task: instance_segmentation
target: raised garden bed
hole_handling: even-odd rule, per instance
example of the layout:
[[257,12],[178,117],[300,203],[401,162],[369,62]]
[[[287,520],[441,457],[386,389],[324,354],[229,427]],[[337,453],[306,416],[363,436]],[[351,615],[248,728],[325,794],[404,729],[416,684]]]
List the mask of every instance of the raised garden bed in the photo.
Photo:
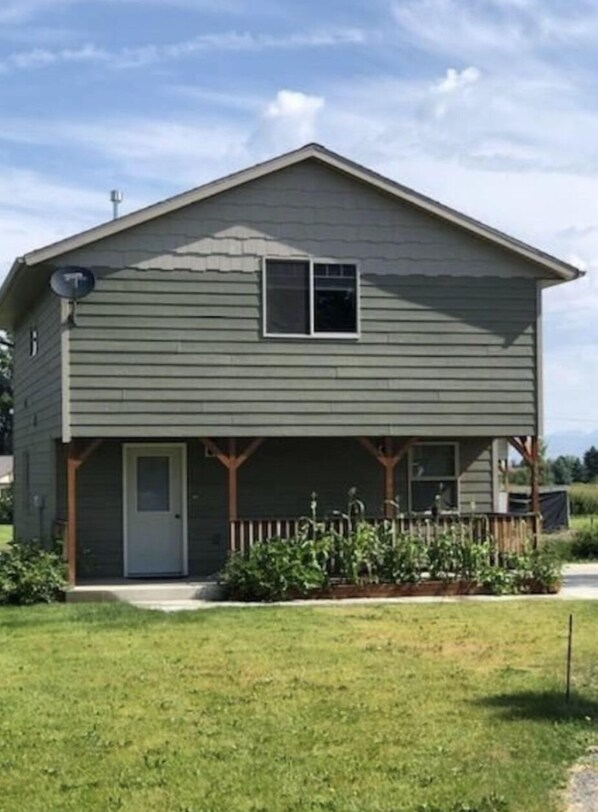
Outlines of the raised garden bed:
[[[415,584],[386,584],[382,583],[374,584],[332,584],[324,588],[312,590],[305,597],[312,599],[334,599],[380,597],[420,597],[441,596],[488,595],[496,594],[490,587],[476,582],[468,581],[458,581],[446,582],[435,580],[430,580]],[[554,584],[548,587],[538,582],[530,581],[524,584],[523,590],[518,590],[518,594],[557,594],[560,588],[560,584]],[[296,593],[293,598],[301,597]]]

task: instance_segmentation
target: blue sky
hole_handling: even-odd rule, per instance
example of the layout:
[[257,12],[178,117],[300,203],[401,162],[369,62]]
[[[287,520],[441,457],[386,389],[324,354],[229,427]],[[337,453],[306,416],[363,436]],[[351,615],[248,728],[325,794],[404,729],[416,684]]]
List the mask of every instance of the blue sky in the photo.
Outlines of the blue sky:
[[15,255],[109,218],[109,188],[123,188],[125,212],[314,139],[400,181],[580,265],[589,272],[583,282],[556,288],[545,294],[545,379],[547,432],[555,450],[598,437],[598,410],[595,404],[598,327],[598,61],[598,4],[589,0],[311,0],[2,0],[0,7],[0,270],[4,273]]

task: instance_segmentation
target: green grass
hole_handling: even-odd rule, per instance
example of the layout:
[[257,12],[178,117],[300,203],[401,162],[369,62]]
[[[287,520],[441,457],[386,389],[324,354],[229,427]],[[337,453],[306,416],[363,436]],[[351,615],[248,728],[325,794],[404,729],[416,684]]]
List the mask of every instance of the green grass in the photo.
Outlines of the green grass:
[[12,525],[6,525],[0,524],[0,550],[6,547],[6,546],[13,536],[13,529]]
[[[0,610],[0,806],[3,811],[51,812],[125,810],[129,812],[301,812],[308,810],[351,812],[450,811],[454,810],[547,812],[558,809],[559,791],[569,766],[598,736],[598,664],[595,657],[598,604],[537,601],[486,604],[220,609],[171,616],[120,605],[58,606]],[[577,701],[566,707],[561,698],[567,612],[576,617],[575,661]]]
[[570,528],[574,531],[585,529],[593,525],[598,528],[598,515],[574,515],[570,517]]
[[577,560],[571,552],[571,543],[574,539],[577,531],[585,530],[594,527],[598,532],[598,515],[574,515],[570,517],[570,527],[568,530],[558,531],[554,533],[548,533],[544,535],[544,541],[557,551],[560,556],[566,561],[573,561]]

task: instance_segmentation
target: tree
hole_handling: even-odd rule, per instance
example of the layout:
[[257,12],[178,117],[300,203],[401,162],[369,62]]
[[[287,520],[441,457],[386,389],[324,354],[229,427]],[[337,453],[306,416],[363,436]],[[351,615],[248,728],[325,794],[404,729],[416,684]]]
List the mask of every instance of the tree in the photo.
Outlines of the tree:
[[552,463],[552,471],[555,484],[562,485],[567,485],[575,481],[574,476],[574,469],[579,474],[580,470],[583,477],[583,467],[579,458],[572,455],[559,455]]
[[571,468],[571,472],[572,482],[577,483],[586,481],[586,473],[582,461],[576,456]]
[[586,476],[586,481],[593,482],[598,478],[598,449],[593,445],[585,452],[583,460]]
[[13,394],[12,390],[13,378],[13,345],[10,337],[0,339],[0,454],[5,455],[12,454],[13,424]]
[[509,482],[514,485],[529,485],[530,481],[530,471],[529,467],[525,462],[520,464],[511,466],[509,470]]
[[565,457],[561,455],[552,462],[553,476],[556,485],[564,485],[571,484],[572,480],[571,471],[571,467],[568,463]]

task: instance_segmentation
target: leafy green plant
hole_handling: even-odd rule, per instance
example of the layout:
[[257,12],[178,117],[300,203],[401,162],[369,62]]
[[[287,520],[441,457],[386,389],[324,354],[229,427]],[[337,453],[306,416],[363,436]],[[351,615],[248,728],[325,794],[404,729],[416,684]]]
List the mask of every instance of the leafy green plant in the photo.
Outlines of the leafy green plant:
[[423,539],[404,533],[393,540],[390,527],[383,525],[379,531],[384,541],[381,559],[381,580],[384,582],[402,584],[415,584],[421,582],[428,565],[427,549]]
[[428,546],[428,557],[430,578],[434,580],[441,580],[447,582],[455,580],[458,576],[460,568],[460,557],[455,538],[451,534],[445,533],[433,533],[432,537]]
[[500,566],[488,566],[480,575],[479,581],[485,587],[489,589],[492,594],[497,595],[502,595],[513,594],[516,590],[518,581],[516,571]]
[[58,600],[66,589],[66,568],[61,555],[56,549],[48,549],[38,542],[20,542],[12,541],[0,554],[0,604],[14,604],[27,605],[37,603],[47,603]]
[[[529,581],[533,582],[536,587],[541,587],[544,591],[549,592],[554,591],[560,584],[562,577],[562,573],[563,563],[561,558],[549,549],[542,548],[529,552],[524,558],[524,568],[520,566],[519,571],[521,580],[521,576],[522,570],[525,574],[525,578],[528,579],[527,587],[529,590]],[[520,583],[519,586],[522,591],[526,589],[526,583]]]
[[316,542],[310,539],[298,537],[288,540],[274,538],[254,545],[247,556],[236,555],[230,558],[222,572],[220,581],[229,597],[241,600],[270,601],[280,600],[292,594],[299,596],[307,594],[310,590],[323,586],[326,581],[326,572],[319,558],[326,557],[325,542]]
[[466,537],[461,537],[456,544],[456,548],[459,556],[458,573],[460,577],[466,580],[478,581],[481,575],[488,567],[491,559],[492,545],[489,540],[481,541],[475,541]]
[[337,563],[338,575],[349,584],[356,584],[362,581],[373,582],[377,581],[382,555],[382,547],[380,537],[376,527],[364,521],[358,521],[346,536],[337,536],[335,547],[335,559]]
[[389,584],[415,584],[428,580],[440,580],[446,583],[461,580],[483,585],[496,595],[535,590],[553,591],[560,581],[561,559],[547,547],[536,551],[530,546],[520,554],[500,553],[486,528],[485,538],[473,538],[469,527],[456,522],[443,531],[438,523],[427,521],[412,527],[409,533],[397,533],[397,525],[391,520],[372,522],[364,519],[365,507],[354,488],[348,492],[347,513],[335,512],[325,520],[318,519],[317,494],[312,493],[309,515],[300,520],[298,532],[290,539],[273,538],[254,545],[246,556],[237,555],[230,559],[220,576],[229,596],[245,600],[269,601],[309,595],[310,591],[334,582],[353,585],[382,583]]

